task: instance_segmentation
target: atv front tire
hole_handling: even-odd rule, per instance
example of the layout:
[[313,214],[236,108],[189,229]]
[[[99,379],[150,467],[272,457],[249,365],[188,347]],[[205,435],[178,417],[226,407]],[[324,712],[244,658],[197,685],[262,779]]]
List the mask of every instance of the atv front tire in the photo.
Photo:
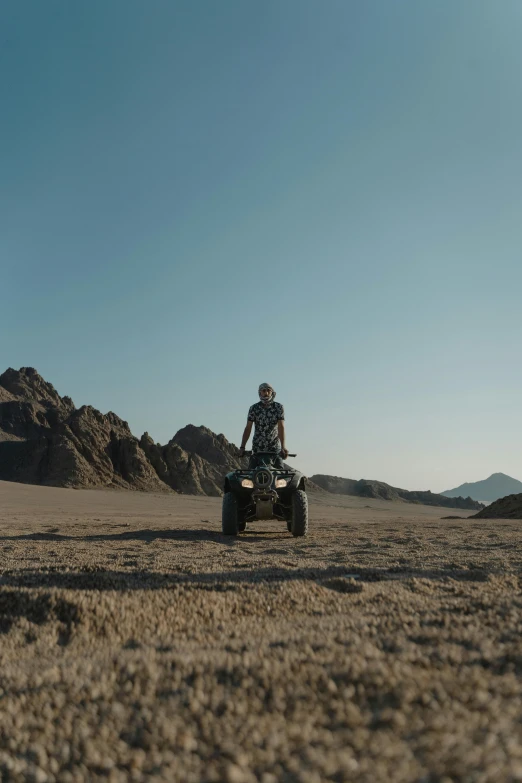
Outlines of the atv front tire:
[[239,531],[238,506],[236,496],[231,492],[226,492],[223,497],[222,512],[222,533],[225,535],[237,536]]
[[290,531],[294,537],[306,536],[308,532],[308,502],[306,492],[302,490],[297,490],[292,497],[292,513]]

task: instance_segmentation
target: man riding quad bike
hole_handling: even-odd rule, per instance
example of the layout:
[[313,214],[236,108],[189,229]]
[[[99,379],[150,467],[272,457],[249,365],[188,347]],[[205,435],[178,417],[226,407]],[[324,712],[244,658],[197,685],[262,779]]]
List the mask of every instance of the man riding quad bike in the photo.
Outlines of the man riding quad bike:
[[308,531],[308,507],[304,476],[298,471],[290,468],[282,462],[290,455],[285,447],[284,408],[280,403],[275,403],[275,392],[269,384],[261,384],[259,391],[260,402],[251,406],[240,449],[240,456],[246,455],[245,448],[254,422],[256,426],[248,470],[239,469],[228,473],[225,479],[222,518],[222,530],[225,535],[235,535],[245,530],[247,522],[276,518],[286,522],[288,531],[295,536],[305,536]]

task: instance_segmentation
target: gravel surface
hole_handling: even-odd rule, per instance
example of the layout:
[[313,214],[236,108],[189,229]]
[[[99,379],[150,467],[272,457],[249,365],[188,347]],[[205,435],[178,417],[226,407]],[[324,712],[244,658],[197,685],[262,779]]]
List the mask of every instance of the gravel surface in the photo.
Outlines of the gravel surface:
[[0,482],[0,777],[2,781],[158,781],[248,783],[321,783],[325,781],[455,783],[522,781],[522,667],[521,522],[503,520],[441,519],[449,510],[336,496],[311,498],[311,535],[294,540],[280,522],[259,523],[234,541],[221,536],[219,499],[125,492],[61,490]]

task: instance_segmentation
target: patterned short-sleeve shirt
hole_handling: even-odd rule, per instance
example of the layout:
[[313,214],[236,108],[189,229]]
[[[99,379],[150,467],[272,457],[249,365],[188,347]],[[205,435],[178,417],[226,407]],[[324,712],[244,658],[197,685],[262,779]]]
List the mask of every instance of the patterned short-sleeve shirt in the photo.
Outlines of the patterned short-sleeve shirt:
[[282,404],[275,401],[268,405],[259,402],[251,406],[248,413],[248,421],[255,422],[255,429],[253,441],[253,452],[266,451],[280,451],[281,445],[278,435],[278,429],[277,422],[284,419],[284,409]]

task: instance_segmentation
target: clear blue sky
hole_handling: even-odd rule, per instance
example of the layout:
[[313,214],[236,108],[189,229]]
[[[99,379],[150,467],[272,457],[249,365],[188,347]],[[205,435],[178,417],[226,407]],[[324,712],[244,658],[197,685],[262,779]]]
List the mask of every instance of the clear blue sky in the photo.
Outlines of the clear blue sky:
[[33,366],[64,395],[122,416],[138,436],[145,430],[163,444],[185,423],[203,424],[238,443],[260,381],[272,382],[286,410],[288,443],[305,472],[380,479],[407,488],[440,490],[502,470],[522,480],[522,264],[522,3],[518,0],[312,0],[88,0],[4,0],[0,6],[0,368]]

